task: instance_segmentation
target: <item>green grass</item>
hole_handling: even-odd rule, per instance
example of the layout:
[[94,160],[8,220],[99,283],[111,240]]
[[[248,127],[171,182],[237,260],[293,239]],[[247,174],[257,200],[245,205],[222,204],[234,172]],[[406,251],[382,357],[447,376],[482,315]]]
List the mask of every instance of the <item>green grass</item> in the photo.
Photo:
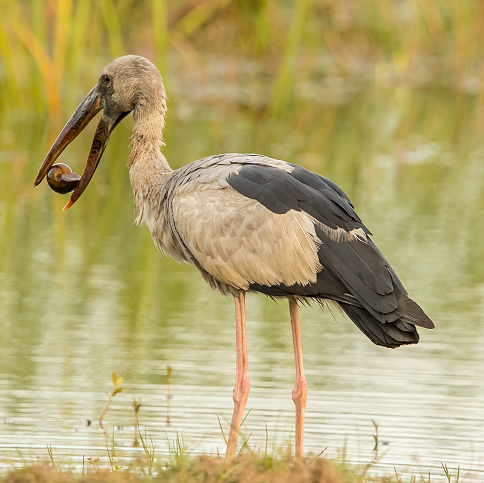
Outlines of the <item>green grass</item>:
[[[419,482],[430,483],[435,480],[431,474],[399,475],[396,470],[391,474],[382,476],[381,471],[376,473],[371,470],[371,465],[350,465],[343,460],[329,460],[322,457],[308,457],[303,460],[294,459],[290,452],[279,452],[274,455],[246,452],[230,462],[226,462],[222,457],[206,455],[192,456],[187,454],[182,441],[176,441],[169,459],[159,459],[154,457],[154,447],[146,448],[146,455],[132,460],[126,464],[116,464],[114,448],[108,448],[109,464],[98,459],[87,458],[83,460],[82,468],[74,468],[68,464],[59,464],[49,451],[50,460],[27,465],[13,470],[0,479],[1,483],[26,483],[47,482],[52,483],[89,482],[130,483],[147,482],[174,483],[270,483],[414,483]],[[451,471],[443,464],[444,474],[449,483],[459,483],[460,471]]]
[[116,470],[97,468],[95,462],[84,469],[84,473],[74,472],[66,468],[55,467],[51,464],[40,464],[29,466],[13,471],[0,481],[7,483],[22,483],[47,482],[52,483],[85,482],[109,482],[115,483],[132,482],[201,483],[229,482],[234,483],[264,482],[297,483],[334,483],[382,481],[388,482],[392,479],[373,478],[356,473],[348,468],[332,463],[321,458],[303,462],[284,459],[270,459],[252,456],[246,456],[239,458],[232,463],[225,463],[220,457],[205,456],[188,458],[181,464],[174,464],[166,463],[157,467],[153,476],[148,475],[144,468],[145,463],[141,461],[135,461],[130,468],[123,468]]

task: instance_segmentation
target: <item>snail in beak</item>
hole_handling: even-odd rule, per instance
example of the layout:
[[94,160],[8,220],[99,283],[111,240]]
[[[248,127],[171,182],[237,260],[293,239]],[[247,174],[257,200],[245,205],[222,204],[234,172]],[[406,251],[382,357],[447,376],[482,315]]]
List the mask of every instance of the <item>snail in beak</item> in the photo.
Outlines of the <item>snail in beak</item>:
[[70,192],[74,191],[80,180],[81,176],[73,171],[69,166],[63,163],[58,163],[51,167],[47,174],[47,181],[50,188],[55,192],[61,194],[66,194]]

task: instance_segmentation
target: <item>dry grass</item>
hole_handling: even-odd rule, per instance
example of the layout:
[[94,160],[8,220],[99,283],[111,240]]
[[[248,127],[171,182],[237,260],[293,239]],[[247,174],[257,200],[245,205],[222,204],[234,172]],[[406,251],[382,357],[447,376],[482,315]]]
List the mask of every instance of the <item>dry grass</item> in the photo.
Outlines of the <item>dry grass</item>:
[[237,459],[232,463],[227,463],[218,457],[203,456],[187,460],[180,464],[174,464],[157,468],[156,475],[151,477],[143,474],[143,469],[138,461],[128,470],[113,471],[103,470],[90,470],[84,474],[56,468],[51,465],[43,464],[29,466],[13,471],[0,481],[4,483],[32,483],[36,482],[63,483],[103,482],[110,483],[135,483],[147,481],[165,483],[217,483],[221,482],[236,483],[325,483],[389,482],[393,479],[373,478],[367,475],[350,470],[343,465],[339,465],[322,458],[317,458],[304,461],[295,461],[289,458],[274,459],[260,456],[246,455]]

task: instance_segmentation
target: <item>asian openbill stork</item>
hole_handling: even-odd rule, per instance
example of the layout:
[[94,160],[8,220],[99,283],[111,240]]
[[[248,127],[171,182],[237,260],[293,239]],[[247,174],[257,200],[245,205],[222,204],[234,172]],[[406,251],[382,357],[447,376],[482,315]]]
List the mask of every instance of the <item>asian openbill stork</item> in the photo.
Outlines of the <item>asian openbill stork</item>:
[[296,365],[296,382],[292,394],[296,409],[296,456],[303,455],[303,430],[307,388],[303,365],[298,315],[298,301],[334,302],[373,343],[389,348],[418,343],[419,337],[415,326],[433,328],[434,324],[417,304],[410,298],[396,274],[370,237],[371,233],[361,221],[345,193],[330,180],[296,165],[257,154],[225,154],[206,157],[173,171],[160,150],[167,106],[165,90],[160,73],[150,61],[140,56],[128,55],[116,59],[104,68],[98,81],[71,117],[47,154],[35,181],[37,186],[67,145],[81,132],[99,111],[103,113],[96,130],[85,170],[64,210],[72,206],[84,191],[93,175],[113,130],[124,117],[133,112],[134,123],[129,164],[129,174],[137,210],[136,223],[145,222],[149,227],[154,243],[178,261],[193,264],[213,289],[234,297],[236,326],[236,379],[233,397],[234,409],[226,455],[229,459],[235,452],[240,424],[250,389],[245,324],[245,292],[258,292],[274,298],[288,298]]

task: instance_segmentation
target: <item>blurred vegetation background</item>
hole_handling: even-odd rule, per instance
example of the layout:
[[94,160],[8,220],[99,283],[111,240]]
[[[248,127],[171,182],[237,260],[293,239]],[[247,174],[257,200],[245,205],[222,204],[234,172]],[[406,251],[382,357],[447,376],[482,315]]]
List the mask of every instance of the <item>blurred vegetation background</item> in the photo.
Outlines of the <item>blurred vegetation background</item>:
[[[0,42],[1,69],[0,78],[2,112],[19,111],[50,116],[53,121],[61,118],[65,97],[89,87],[100,68],[112,58],[128,53],[144,55],[156,62],[168,83],[189,72],[203,86],[219,76],[228,83],[252,88],[243,103],[278,113],[298,96],[313,95],[304,83],[314,79],[322,86],[329,77],[352,78],[373,82],[408,82],[422,86],[443,86],[472,92],[480,89],[480,79],[483,73],[484,25],[484,3],[475,0],[180,0],[84,0],[1,0]],[[213,71],[216,62],[223,71]]]

